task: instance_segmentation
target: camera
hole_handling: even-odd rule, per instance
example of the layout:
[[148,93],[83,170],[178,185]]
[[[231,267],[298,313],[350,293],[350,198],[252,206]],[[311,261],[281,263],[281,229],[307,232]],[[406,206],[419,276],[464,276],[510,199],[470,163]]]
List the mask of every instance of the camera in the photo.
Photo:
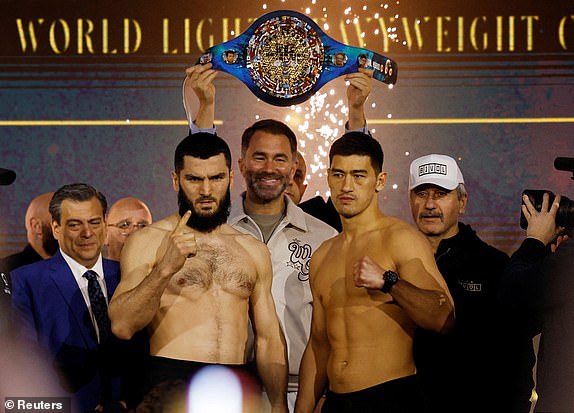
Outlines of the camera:
[[[561,198],[555,221],[556,227],[564,227],[568,233],[574,228],[574,202],[565,196],[561,196]],[[549,194],[549,206],[553,203],[555,196],[553,192],[548,190],[538,190],[526,189],[522,192],[522,196],[527,195],[529,199],[537,211],[541,210],[544,192]],[[556,157],[554,163],[555,170],[572,172],[573,175],[571,179],[574,180],[574,158],[568,157]],[[520,227],[523,229],[527,229],[528,223],[523,213],[521,211],[520,222]]]
[[[574,202],[565,196],[561,196],[558,210],[556,216],[556,226],[564,227],[568,232],[574,228]],[[537,211],[541,210],[544,192],[549,194],[549,205],[551,205],[554,200],[555,196],[550,190],[539,190],[525,189],[522,193],[522,195],[527,195],[533,205]],[[523,229],[527,229],[528,223],[523,213],[521,211],[520,226]]]

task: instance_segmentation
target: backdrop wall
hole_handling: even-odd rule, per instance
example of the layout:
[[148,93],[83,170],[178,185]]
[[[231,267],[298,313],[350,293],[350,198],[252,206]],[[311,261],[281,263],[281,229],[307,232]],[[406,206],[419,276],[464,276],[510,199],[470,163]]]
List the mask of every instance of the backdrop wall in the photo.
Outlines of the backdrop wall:
[[[389,181],[379,198],[384,212],[410,220],[407,189],[409,164],[414,158],[431,152],[448,154],[458,159],[471,197],[464,222],[471,223],[491,243],[511,253],[524,233],[518,226],[520,195],[523,188],[546,188],[574,197],[574,187],[568,173],[553,170],[553,159],[558,156],[574,156],[574,4],[561,1],[542,2],[509,0],[472,2],[402,0],[387,4],[376,1],[352,1],[345,7],[335,0],[246,2],[151,1],[3,0],[0,4],[0,166],[17,171],[16,183],[0,189],[0,256],[19,250],[25,242],[24,215],[29,200],[66,183],[84,181],[92,184],[106,195],[110,204],[123,196],[138,196],[149,205],[156,220],[176,209],[176,195],[171,188],[170,175],[174,147],[188,133],[180,94],[185,68],[195,62],[203,49],[241,34],[256,17],[275,9],[291,9],[309,14],[336,40],[393,57],[399,63],[399,77],[394,89],[378,82],[368,102],[367,113],[373,133],[383,145]],[[239,80],[221,73],[216,80],[218,133],[230,142],[236,166],[241,131],[259,118],[272,117],[285,121],[296,130],[309,168],[307,197],[328,192],[324,175],[330,141],[342,134],[345,117],[345,83],[336,78],[310,100],[295,107],[278,108],[259,101]],[[232,195],[241,193],[244,183],[239,174]]]

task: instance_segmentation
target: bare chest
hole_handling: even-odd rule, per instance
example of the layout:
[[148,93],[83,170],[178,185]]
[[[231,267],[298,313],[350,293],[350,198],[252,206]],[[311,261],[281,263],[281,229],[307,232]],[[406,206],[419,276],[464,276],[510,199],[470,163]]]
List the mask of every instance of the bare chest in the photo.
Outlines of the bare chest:
[[179,292],[183,290],[201,292],[209,291],[213,292],[221,291],[242,297],[250,297],[256,281],[256,269],[246,252],[237,242],[226,239],[215,239],[198,241],[198,251],[196,256],[187,259],[183,267],[171,280],[169,287],[172,292]]
[[[394,268],[393,262],[389,253],[379,238],[371,239],[371,237],[366,237],[355,242],[340,242],[332,248],[321,264],[317,275],[315,289],[324,293],[320,296],[325,300],[328,305],[333,299],[335,303],[345,302],[349,304],[349,300],[362,299],[368,298],[369,300],[373,299],[372,295],[369,290],[357,287],[354,280],[357,271],[357,267],[359,260],[366,256],[371,257],[382,269]],[[374,294],[377,302],[379,302],[378,297],[379,294]]]

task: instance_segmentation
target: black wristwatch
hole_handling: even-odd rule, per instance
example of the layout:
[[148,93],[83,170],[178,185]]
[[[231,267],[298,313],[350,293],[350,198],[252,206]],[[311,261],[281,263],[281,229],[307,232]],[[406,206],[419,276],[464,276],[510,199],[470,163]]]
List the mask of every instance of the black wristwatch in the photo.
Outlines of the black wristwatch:
[[389,293],[394,285],[398,282],[400,278],[398,274],[395,272],[391,270],[387,270],[383,275],[383,279],[384,283],[380,291],[384,293]]

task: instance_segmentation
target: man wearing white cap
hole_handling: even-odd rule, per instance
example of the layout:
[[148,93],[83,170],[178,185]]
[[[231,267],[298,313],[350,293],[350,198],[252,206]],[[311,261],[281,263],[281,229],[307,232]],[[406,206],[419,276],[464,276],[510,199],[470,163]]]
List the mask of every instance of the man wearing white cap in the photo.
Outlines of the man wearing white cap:
[[410,203],[413,220],[418,228],[428,239],[434,252],[437,265],[446,282],[454,300],[456,311],[456,324],[448,335],[440,335],[419,329],[415,337],[414,350],[415,360],[429,412],[528,412],[530,408],[530,397],[533,386],[532,369],[534,358],[531,337],[521,328],[510,322],[509,315],[497,302],[498,283],[508,259],[507,255],[482,241],[471,227],[458,221],[464,213],[468,202],[463,176],[455,160],[447,155],[431,154],[416,159],[411,163],[409,181]]

